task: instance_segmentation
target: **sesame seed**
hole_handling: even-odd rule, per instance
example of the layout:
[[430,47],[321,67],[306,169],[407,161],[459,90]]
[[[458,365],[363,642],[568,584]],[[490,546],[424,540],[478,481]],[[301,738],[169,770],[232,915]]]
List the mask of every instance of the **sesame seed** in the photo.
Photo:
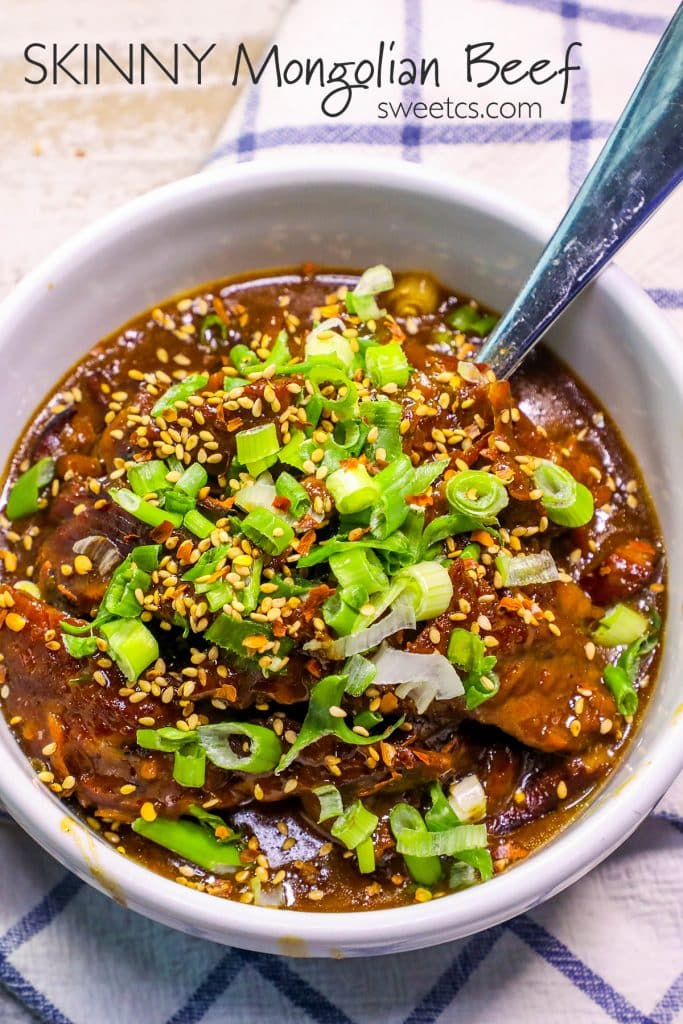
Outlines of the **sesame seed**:
[[556,792],[559,799],[562,800],[566,799],[568,792],[567,785],[562,779],[558,784],[556,788]]
[[148,822],[153,822],[157,817],[157,813],[152,803],[147,801],[142,804],[140,810],[140,814],[143,819]]

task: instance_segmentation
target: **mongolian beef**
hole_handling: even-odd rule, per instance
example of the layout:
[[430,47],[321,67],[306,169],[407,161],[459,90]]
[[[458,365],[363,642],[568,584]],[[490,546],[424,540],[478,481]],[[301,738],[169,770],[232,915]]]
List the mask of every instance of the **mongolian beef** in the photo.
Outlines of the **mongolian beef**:
[[653,675],[661,629],[665,570],[656,520],[633,460],[596,402],[548,352],[540,352],[509,385],[477,362],[477,349],[497,318],[423,274],[393,275],[380,265],[359,276],[305,267],[300,271],[222,282],[148,312],[93,348],[44,404],[20,440],[5,484],[0,525],[0,694],[5,715],[43,784],[75,808],[121,853],[186,886],[246,903],[323,910],[371,909],[428,900],[493,877],[560,830],[613,768],[638,722]]

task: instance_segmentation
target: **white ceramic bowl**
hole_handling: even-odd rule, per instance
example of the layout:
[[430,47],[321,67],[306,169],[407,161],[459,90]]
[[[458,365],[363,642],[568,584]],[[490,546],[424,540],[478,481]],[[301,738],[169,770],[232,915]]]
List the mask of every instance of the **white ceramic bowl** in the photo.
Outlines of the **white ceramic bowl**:
[[[503,199],[410,165],[355,161],[301,161],[238,167],[187,179],[141,197],[80,234],[25,279],[0,309],[0,355],[4,369],[0,386],[0,459],[4,462],[21,428],[50,387],[94,342],[149,305],[205,281],[256,268],[275,268],[309,260],[328,265],[368,266],[383,261],[395,268],[423,268],[499,310],[511,301],[550,230]],[[581,817],[543,849],[485,885],[423,905],[355,914],[308,913],[244,906],[185,889],[129,861],[84,827],[36,778],[3,720],[0,726],[0,794],[14,817],[39,843],[81,878],[132,908],[166,924],[209,939],[267,952],[338,957],[403,951],[461,937],[523,912],[570,884],[605,857],[634,830],[683,767],[683,704],[679,670],[682,660],[683,539],[681,457],[683,422],[683,347],[651,301],[618,270],[611,267],[574,306],[552,334],[552,342],[610,410],[640,462],[660,514],[669,561],[670,606],[668,628],[659,681],[642,727],[616,773]]]

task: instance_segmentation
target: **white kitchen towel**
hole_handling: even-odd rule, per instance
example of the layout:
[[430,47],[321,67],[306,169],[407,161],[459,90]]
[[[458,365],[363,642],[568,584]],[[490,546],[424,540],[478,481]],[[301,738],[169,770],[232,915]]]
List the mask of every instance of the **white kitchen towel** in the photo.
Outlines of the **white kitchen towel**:
[[[34,1018],[61,1024],[129,1024],[224,1024],[430,1024],[463,1021],[473,1024],[618,1022],[660,1024],[683,1020],[683,783],[679,780],[652,816],[620,850],[574,887],[528,914],[466,940],[415,953],[353,961],[290,960],[224,948],[155,925],[89,889],[36,847],[5,815],[0,816],[1,893],[0,920],[0,981],[8,995],[0,1003],[0,1021],[12,1023]],[[327,62],[375,57],[382,38],[398,57],[438,56],[443,75],[438,91],[433,83],[353,90],[348,111],[334,119],[320,111],[326,88],[277,86],[267,69],[257,88],[248,84],[207,165],[217,174],[225,162],[272,159],[280,152],[368,154],[426,162],[499,189],[556,220],[602,144],[676,5],[662,0],[421,0],[347,0],[343,5],[321,0],[295,0],[277,34],[281,63],[320,55]],[[624,253],[621,262],[683,329],[681,198],[674,198]],[[567,103],[561,104],[561,76],[542,86],[463,85],[463,47],[479,41],[493,41],[499,61],[549,59],[557,71],[571,42],[582,71],[571,73]],[[541,119],[518,109],[507,119],[495,105],[482,117],[457,119],[382,117],[377,105],[445,100],[482,103],[542,102]]]

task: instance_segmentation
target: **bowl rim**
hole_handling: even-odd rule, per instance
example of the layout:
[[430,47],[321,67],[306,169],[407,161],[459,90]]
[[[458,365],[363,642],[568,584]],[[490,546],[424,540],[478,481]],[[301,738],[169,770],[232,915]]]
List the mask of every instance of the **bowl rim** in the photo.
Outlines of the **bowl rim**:
[[[260,907],[222,900],[184,887],[124,857],[91,830],[40,783],[17,771],[16,750],[7,727],[0,745],[0,794],[12,816],[49,852],[86,882],[157,921],[218,941],[253,949],[295,955],[365,955],[422,948],[479,931],[529,909],[571,884],[612,852],[648,814],[683,767],[683,714],[676,714],[659,730],[639,771],[599,809],[587,807],[572,824],[532,857],[483,885],[424,904],[370,911],[314,912]],[[208,170],[157,188],[122,205],[63,243],[16,286],[0,305],[0,324],[9,331],[32,296],[43,293],[72,262],[80,264],[127,232],[163,218],[169,211],[220,196],[258,195],[259,190],[311,184],[357,183],[359,187],[394,188],[428,192],[432,198],[467,204],[497,218],[541,244],[551,235],[548,222],[494,191],[422,166],[396,161],[354,157],[316,157],[315,162],[298,156]],[[591,285],[617,303],[631,319],[650,322],[646,339],[677,372],[671,375],[683,397],[683,349],[673,327],[647,295],[613,264]],[[69,833],[82,831],[89,837],[87,849]]]

